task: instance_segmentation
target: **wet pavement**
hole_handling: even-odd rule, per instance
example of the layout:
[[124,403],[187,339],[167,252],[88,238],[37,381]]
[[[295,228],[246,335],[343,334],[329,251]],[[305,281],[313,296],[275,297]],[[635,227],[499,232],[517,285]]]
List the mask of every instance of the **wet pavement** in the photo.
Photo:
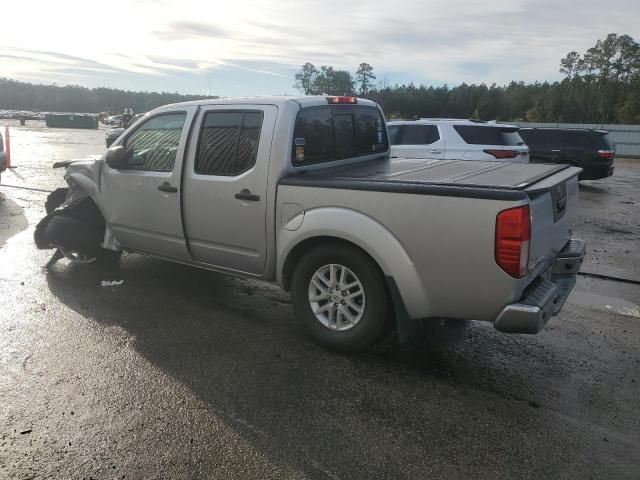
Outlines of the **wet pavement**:
[[[33,225],[43,216],[44,192],[0,186],[0,479],[301,478],[640,478],[640,285],[582,276],[562,313],[539,336],[505,335],[480,322],[434,322],[425,326],[411,345],[399,346],[390,339],[363,354],[350,356],[331,353],[309,341],[294,319],[288,294],[271,285],[212,273],[127,253],[116,271],[59,262],[48,275],[42,269],[51,253],[36,250],[32,244]],[[588,240],[590,253],[583,270],[590,273],[640,281],[640,160],[620,160],[613,178],[581,184],[581,206],[575,235]],[[12,132],[15,171],[3,174],[3,184],[50,190],[59,184],[62,172],[48,169],[52,161],[95,153],[102,148],[103,131],[52,131],[37,126]],[[124,280],[121,286],[101,287],[102,280]]]

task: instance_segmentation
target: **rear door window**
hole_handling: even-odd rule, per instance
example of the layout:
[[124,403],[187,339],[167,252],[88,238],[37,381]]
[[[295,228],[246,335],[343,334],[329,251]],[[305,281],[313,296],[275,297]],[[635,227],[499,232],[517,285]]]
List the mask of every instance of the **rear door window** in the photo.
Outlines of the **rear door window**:
[[306,108],[298,113],[294,130],[294,139],[292,149],[292,160],[295,165],[309,164],[372,154],[388,150],[388,141],[383,117],[375,107],[353,106],[323,106]]
[[453,125],[456,131],[467,144],[482,145],[490,145],[513,146],[524,145],[524,142],[518,133],[518,128],[468,125]]
[[537,137],[536,143],[540,145],[549,146],[559,146],[561,143],[559,133],[558,131],[550,130],[538,130],[536,133],[536,139]]
[[430,144],[437,140],[437,131],[436,127],[432,125],[405,125],[403,129],[403,133],[397,144],[406,145],[425,145]]
[[229,176],[239,175],[255,165],[263,116],[263,112],[253,111],[224,111],[222,112],[208,112],[205,116],[199,140],[195,166],[195,172],[199,174]]

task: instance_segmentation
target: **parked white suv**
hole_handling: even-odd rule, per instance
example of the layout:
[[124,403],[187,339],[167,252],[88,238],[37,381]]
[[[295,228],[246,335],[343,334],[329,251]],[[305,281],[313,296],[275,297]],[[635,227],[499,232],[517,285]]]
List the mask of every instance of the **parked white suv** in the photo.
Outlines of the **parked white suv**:
[[391,156],[398,157],[467,160],[500,161],[529,163],[529,149],[518,133],[519,128],[511,125],[471,120],[445,119],[420,119],[412,121],[393,121],[388,123],[388,130],[391,147]]

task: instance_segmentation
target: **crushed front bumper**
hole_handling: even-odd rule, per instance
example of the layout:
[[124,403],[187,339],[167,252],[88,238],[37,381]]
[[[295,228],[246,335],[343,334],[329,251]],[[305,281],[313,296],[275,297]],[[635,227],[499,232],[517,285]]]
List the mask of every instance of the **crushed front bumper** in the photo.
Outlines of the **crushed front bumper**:
[[576,283],[576,277],[584,258],[586,250],[586,244],[584,240],[571,239],[559,253],[551,267],[542,275],[538,277],[528,286],[519,302],[506,306],[497,317],[493,323],[497,330],[507,333],[521,333],[534,334],[542,330],[550,318],[558,314]]

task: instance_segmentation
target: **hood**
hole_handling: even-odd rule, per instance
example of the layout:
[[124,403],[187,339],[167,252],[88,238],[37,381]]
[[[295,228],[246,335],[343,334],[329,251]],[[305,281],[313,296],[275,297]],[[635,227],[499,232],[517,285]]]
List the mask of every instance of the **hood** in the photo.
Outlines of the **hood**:
[[78,163],[93,163],[99,160],[102,160],[105,154],[97,154],[95,155],[90,155],[77,159],[60,161],[53,164],[53,168],[68,168],[70,165]]

